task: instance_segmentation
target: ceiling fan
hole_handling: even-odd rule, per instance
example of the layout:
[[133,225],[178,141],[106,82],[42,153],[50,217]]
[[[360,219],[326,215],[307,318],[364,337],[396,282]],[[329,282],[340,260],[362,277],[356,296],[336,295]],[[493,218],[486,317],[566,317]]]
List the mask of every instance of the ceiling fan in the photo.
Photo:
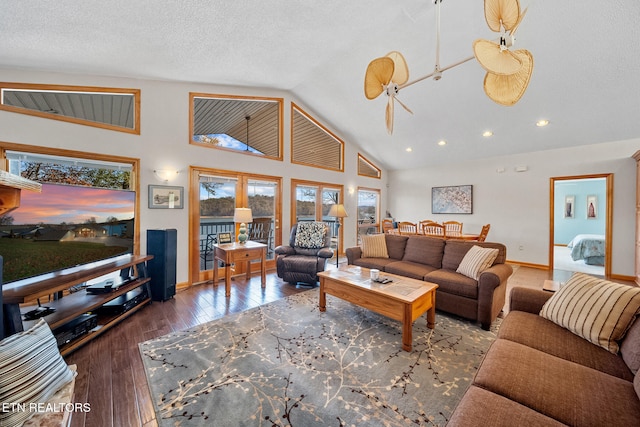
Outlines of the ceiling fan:
[[533,57],[529,51],[522,49],[514,51],[510,50],[515,41],[515,33],[527,11],[520,13],[519,0],[484,0],[485,19],[490,29],[501,34],[494,40],[477,39],[473,44],[474,55],[444,67],[440,66],[439,56],[440,44],[440,6],[443,0],[434,0],[436,7],[436,55],[434,72],[409,82],[409,73],[406,61],[401,52],[393,51],[383,57],[377,58],[370,62],[365,73],[364,89],[366,98],[370,100],[374,99],[384,92],[388,97],[385,118],[387,130],[391,135],[393,131],[394,101],[398,101],[403,108],[412,113],[410,109],[399,100],[397,96],[400,90],[431,77],[435,80],[440,80],[443,72],[469,61],[475,58],[487,72],[484,81],[484,89],[487,96],[495,102],[507,106],[514,105],[522,97],[529,83],[533,68]]

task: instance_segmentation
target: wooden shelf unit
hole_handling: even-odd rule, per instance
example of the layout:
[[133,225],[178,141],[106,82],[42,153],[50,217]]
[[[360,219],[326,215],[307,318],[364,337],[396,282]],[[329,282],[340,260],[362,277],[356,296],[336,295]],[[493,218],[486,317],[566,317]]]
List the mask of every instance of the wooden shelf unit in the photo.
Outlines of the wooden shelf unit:
[[[60,352],[64,356],[104,332],[141,308],[151,301],[150,280],[147,274],[146,262],[154,257],[150,255],[123,255],[117,257],[78,266],[10,283],[3,287],[4,308],[6,317],[10,320],[5,327],[7,335],[27,329],[38,320],[23,321],[21,311],[25,312],[33,308],[24,305],[45,296],[58,294],[74,286],[130,267],[134,267],[134,276],[116,290],[108,293],[90,294],[84,289],[44,303],[48,307],[55,308],[55,312],[43,317],[52,330],[64,325],[82,314],[94,311],[106,303],[141,286],[146,286],[147,297],[136,306],[118,315],[99,315],[98,320],[98,328],[61,347]],[[23,304],[22,311],[19,304]]]

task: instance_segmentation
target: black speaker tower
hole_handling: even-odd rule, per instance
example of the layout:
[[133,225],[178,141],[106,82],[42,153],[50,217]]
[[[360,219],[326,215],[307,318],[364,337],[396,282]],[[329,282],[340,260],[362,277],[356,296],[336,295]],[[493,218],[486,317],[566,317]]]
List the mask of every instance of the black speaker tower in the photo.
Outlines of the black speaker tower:
[[165,230],[147,230],[147,254],[155,256],[147,263],[148,274],[151,279],[151,298],[155,301],[165,301],[174,296],[176,291],[177,238],[177,229],[167,229]]

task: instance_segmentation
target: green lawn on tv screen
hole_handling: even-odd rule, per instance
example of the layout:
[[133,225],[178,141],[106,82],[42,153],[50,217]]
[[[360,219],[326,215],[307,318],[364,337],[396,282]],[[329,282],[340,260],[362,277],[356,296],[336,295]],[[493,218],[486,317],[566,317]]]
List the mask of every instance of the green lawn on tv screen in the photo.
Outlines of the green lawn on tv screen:
[[3,238],[0,241],[0,253],[4,261],[4,270],[3,279],[4,283],[49,272],[114,256],[127,252],[127,248],[119,246],[107,246],[98,243],[78,242],[66,242],[50,241],[40,242],[32,240]]

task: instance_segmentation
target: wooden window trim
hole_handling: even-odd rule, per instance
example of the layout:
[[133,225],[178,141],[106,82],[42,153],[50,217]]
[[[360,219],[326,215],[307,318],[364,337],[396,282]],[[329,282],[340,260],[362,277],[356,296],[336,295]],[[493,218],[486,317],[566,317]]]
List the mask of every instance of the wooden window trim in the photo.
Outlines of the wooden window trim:
[[140,89],[126,88],[116,88],[83,86],[61,85],[37,84],[15,83],[3,83],[0,83],[0,89],[22,89],[38,91],[84,92],[127,94],[134,96],[134,128],[128,128],[72,117],[68,117],[55,114],[32,110],[6,105],[0,103],[0,110],[61,121],[104,129],[140,135],[140,117],[141,93]]

